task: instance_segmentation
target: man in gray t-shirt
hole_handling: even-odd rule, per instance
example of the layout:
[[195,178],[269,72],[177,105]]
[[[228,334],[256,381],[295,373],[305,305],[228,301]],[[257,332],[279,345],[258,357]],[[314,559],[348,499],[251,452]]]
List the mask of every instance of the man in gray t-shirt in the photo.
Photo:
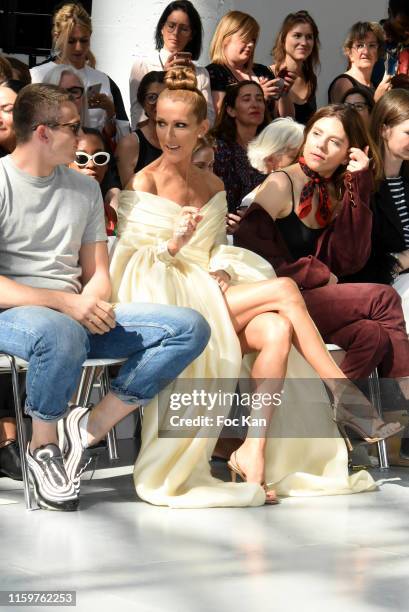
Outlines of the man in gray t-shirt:
[[[111,290],[102,200],[97,182],[65,167],[74,158],[80,126],[78,112],[67,93],[54,85],[27,85],[19,94],[14,105],[13,118],[17,144],[13,153],[0,161],[0,351],[15,355],[28,361],[26,413],[32,416],[32,438],[25,453],[21,450],[24,477],[27,465],[39,506],[46,509],[76,510],[79,500],[80,475],[84,468],[83,450],[101,440],[114,425],[131,412],[149,402],[167,382],[177,376],[203,349],[209,337],[209,327],[199,314],[189,309],[147,304],[121,304],[114,308],[109,302]],[[65,421],[67,451],[63,459],[58,446],[56,423],[65,413],[79,381],[83,362],[87,358],[127,358],[106,397],[93,409],[78,407],[71,410]]]

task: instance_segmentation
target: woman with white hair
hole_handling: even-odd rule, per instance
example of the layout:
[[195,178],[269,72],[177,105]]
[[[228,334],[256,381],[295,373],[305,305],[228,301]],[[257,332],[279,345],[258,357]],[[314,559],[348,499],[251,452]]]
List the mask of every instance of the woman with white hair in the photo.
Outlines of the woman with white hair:
[[[264,174],[269,174],[274,171],[292,164],[296,158],[303,141],[304,129],[303,125],[288,117],[284,117],[275,119],[269,124],[248,144],[247,151],[247,156],[252,167]],[[227,229],[229,233],[234,233],[237,229],[241,219],[246,209],[250,206],[253,201],[258,188],[258,186],[243,198],[240,208],[234,213],[229,213],[227,217]]]
[[[253,167],[263,174],[269,174],[281,168],[285,168],[293,163],[297,156],[303,140],[304,130],[305,126],[286,116],[285,118],[277,118],[268,125],[248,144],[247,155],[251,165]],[[243,199],[241,207],[248,207],[253,200],[257,188]]]
[[[53,67],[47,72],[43,78],[44,83],[57,85],[66,90],[71,96],[73,101],[77,108],[80,115],[81,127],[86,129],[91,127],[92,122],[89,114],[87,92],[80,74],[72,65],[58,64]],[[120,181],[116,164],[113,158],[112,158],[101,185],[101,190],[103,195],[104,203],[107,209],[113,208],[116,211],[118,207],[118,200],[120,191],[122,186]],[[107,141],[106,146],[108,146],[108,138]]]
[[73,66],[62,64],[55,65],[47,72],[43,79],[43,83],[53,84],[59,86],[67,91],[71,96],[77,108],[80,115],[81,123],[82,127],[89,127],[91,124],[88,109],[88,105],[87,92],[80,74]]

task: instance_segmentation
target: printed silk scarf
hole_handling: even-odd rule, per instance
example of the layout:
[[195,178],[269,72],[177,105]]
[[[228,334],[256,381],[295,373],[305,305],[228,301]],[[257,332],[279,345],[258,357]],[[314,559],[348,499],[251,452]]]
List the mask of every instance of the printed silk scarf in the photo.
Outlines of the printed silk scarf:
[[300,195],[299,210],[298,216],[301,219],[308,215],[312,208],[312,200],[316,186],[319,190],[319,195],[318,206],[315,217],[320,227],[324,227],[328,225],[331,215],[331,202],[327,187],[327,183],[330,182],[332,177],[326,178],[321,177],[320,174],[310,169],[306,163],[304,158],[300,157],[298,162],[305,175],[311,179],[304,186]]

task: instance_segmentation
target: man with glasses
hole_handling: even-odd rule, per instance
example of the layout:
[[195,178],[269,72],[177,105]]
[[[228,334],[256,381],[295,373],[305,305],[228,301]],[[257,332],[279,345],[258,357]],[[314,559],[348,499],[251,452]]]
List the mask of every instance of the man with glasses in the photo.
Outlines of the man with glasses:
[[[13,153],[0,160],[0,351],[8,352],[28,361],[26,413],[31,415],[33,424],[32,438],[26,451],[29,471],[40,508],[59,510],[76,510],[79,500],[79,478],[84,466],[82,450],[100,441],[114,425],[137,408],[148,403],[166,383],[178,375],[203,349],[209,339],[209,327],[199,314],[189,309],[147,304],[120,304],[115,308],[109,301],[111,290],[101,194],[97,182],[65,166],[75,158],[80,127],[78,111],[67,93],[53,85],[36,84],[25,86],[15,101],[13,114],[17,145]],[[78,384],[82,363],[87,358],[127,358],[106,397],[93,410],[76,406],[66,418],[67,453],[63,460],[57,441],[57,422],[64,414]]]

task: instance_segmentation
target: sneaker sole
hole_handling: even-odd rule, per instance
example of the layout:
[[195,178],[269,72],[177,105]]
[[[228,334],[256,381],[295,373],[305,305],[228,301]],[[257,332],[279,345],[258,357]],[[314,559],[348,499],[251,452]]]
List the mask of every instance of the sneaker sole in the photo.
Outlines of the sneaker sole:
[[65,463],[65,467],[68,478],[75,483],[77,489],[76,481],[77,482],[76,472],[85,449],[83,448],[79,430],[79,422],[89,409],[82,409],[82,410],[74,409],[64,421],[64,430],[66,446]]
[[54,504],[42,496],[38,488],[38,484],[36,480],[32,476],[29,472],[29,480],[33,487],[35,499],[37,504],[39,508],[49,510],[56,511],[60,511],[71,512],[77,510],[79,505],[79,498],[73,500]]

